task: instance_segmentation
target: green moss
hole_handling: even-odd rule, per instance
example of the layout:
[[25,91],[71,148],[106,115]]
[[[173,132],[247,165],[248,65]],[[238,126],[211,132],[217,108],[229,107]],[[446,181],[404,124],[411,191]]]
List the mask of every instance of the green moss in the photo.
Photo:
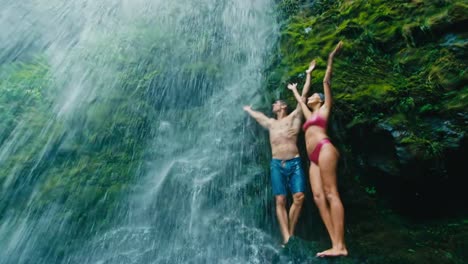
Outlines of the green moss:
[[423,160],[428,160],[436,158],[441,158],[443,151],[444,147],[442,143],[440,142],[415,136],[416,135],[411,135],[406,137],[402,138],[400,142],[404,145],[407,145],[408,149],[414,157]]
[[465,112],[468,107],[468,86],[464,86],[460,91],[456,91],[450,92],[446,94],[446,98],[444,101],[444,109],[449,112],[456,112],[460,111]]
[[[70,225],[66,233],[56,234],[66,240],[68,238],[79,239],[86,236],[85,230],[94,230],[105,229],[115,214],[122,194],[128,191],[128,185],[133,178],[138,167],[148,135],[149,128],[154,122],[155,109],[151,105],[151,97],[147,96],[147,86],[161,72],[149,63],[146,71],[123,71],[129,67],[120,68],[121,64],[132,63],[125,60],[125,52],[115,52],[121,57],[105,57],[111,61],[100,62],[117,68],[117,84],[112,91],[99,90],[94,100],[78,106],[72,118],[65,119],[57,118],[52,107],[58,93],[57,84],[49,72],[49,65],[42,55],[27,61],[1,65],[0,76],[0,125],[0,143],[15,139],[14,146],[2,160],[2,170],[0,170],[0,184],[5,188],[15,188],[15,186],[34,186],[34,206],[31,213],[41,213],[51,207],[68,208],[62,213]],[[31,201],[30,188],[23,188],[19,191],[10,191],[4,194],[7,199],[0,203],[0,207],[4,208],[13,202],[10,213],[21,214]],[[117,47],[109,45],[108,49]]]
[[[408,181],[415,181],[411,172],[406,172],[405,167],[413,164],[428,164],[424,171],[445,177],[447,163],[443,155],[460,146],[460,139],[466,137],[467,82],[467,36],[465,26],[467,22],[466,1],[401,1],[376,0],[372,1],[336,1],[332,4],[322,6],[321,12],[314,12],[306,7],[291,16],[282,29],[278,59],[268,71],[276,82],[268,82],[268,89],[274,92],[279,90],[291,98],[290,94],[283,92],[284,87],[278,87],[278,82],[304,82],[304,71],[311,59],[317,58],[317,67],[312,76],[312,91],[321,91],[327,56],[339,40],[344,40],[343,50],[334,58],[332,88],[334,100],[332,134],[337,133],[350,175],[363,175],[359,181],[364,193],[374,190],[368,186],[375,186],[375,200],[385,196],[397,200],[398,198],[381,192],[375,182],[392,183],[399,177]],[[413,234],[399,224],[390,228],[388,220],[382,220],[382,226],[354,231],[366,237],[355,237],[356,249],[370,263],[463,263],[460,252],[454,253],[457,246],[421,245],[423,230],[419,230]],[[392,141],[389,145],[397,151],[394,163],[399,175],[377,174],[372,170],[369,177],[362,171],[354,171],[350,163],[362,164],[368,155],[372,157],[374,153],[362,153],[346,147],[355,145],[356,136],[382,130],[381,126],[385,126],[385,132]],[[371,218],[378,222],[373,215],[366,215],[366,221],[361,217],[354,228],[360,227]],[[430,237],[436,239],[447,236],[440,233]],[[409,164],[401,164],[398,159],[411,160]],[[357,199],[358,194],[349,199]],[[375,255],[378,251],[381,257]],[[408,183],[402,180],[403,185]]]
[[286,19],[295,14],[300,10],[300,4],[301,0],[283,0],[279,2],[278,7],[279,12],[281,19]]
[[399,128],[405,128],[407,127],[409,123],[407,115],[406,115],[402,113],[398,113],[388,118],[387,121],[392,127]]
[[438,34],[448,33],[447,31],[461,31],[464,24],[465,26],[468,21],[468,5],[461,1],[457,1],[452,5],[448,8],[439,13],[432,16],[428,18],[426,23],[431,30]]

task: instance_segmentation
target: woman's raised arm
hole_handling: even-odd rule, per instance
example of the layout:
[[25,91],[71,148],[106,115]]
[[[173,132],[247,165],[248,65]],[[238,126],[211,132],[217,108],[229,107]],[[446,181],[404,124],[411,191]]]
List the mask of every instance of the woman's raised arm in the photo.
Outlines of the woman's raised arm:
[[332,66],[334,57],[336,53],[340,50],[344,42],[340,41],[335,48],[329,55],[328,60],[326,72],[323,82],[324,92],[325,98],[324,107],[328,108],[330,111],[333,101],[332,99],[331,86]]

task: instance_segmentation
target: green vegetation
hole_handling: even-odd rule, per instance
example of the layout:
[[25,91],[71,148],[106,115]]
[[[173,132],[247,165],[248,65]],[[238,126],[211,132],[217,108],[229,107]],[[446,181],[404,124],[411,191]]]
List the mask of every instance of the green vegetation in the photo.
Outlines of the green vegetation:
[[[73,109],[73,116],[60,115],[56,105],[63,105],[61,94],[65,92],[66,81],[52,76],[50,64],[42,54],[13,63],[0,65],[0,143],[5,153],[0,159],[2,166],[0,173],[0,186],[9,191],[2,193],[0,207],[0,219],[4,214],[21,216],[25,212],[39,216],[48,210],[58,210],[57,215],[63,218],[54,220],[68,224],[68,229],[62,230],[63,234],[55,234],[54,237],[78,239],[85,237],[91,232],[106,228],[118,212],[122,196],[127,193],[142,161],[142,157],[156,114],[151,97],[147,96],[151,91],[148,86],[158,73],[155,62],[142,59],[146,54],[129,54],[129,50],[123,50],[124,41],[111,42],[109,38],[102,37],[91,49],[77,51],[76,58],[85,58],[80,63],[90,68],[88,79],[108,89],[98,90],[90,100],[84,100]],[[138,62],[138,55],[141,63],[146,63],[145,69],[138,71],[136,67],[128,67]],[[113,57],[95,56],[105,49],[111,54],[119,54]],[[106,81],[115,76],[113,85],[105,85]],[[107,72],[96,70],[106,67]],[[119,48],[122,52],[110,52]],[[114,45],[103,45],[110,42]],[[136,32],[129,30],[129,34]]]
[[[29,62],[16,63],[4,68],[0,88],[2,95],[0,104],[3,108],[0,137],[2,141],[13,140],[16,148],[11,150],[9,158],[4,161],[0,173],[0,184],[11,187],[23,184],[28,181],[40,183],[35,198],[37,202],[35,210],[41,211],[55,204],[74,209],[68,217],[78,220],[79,225],[92,223],[91,219],[102,219],[99,223],[103,224],[110,219],[113,205],[123,190],[127,188],[138,164],[142,153],[145,137],[144,133],[149,127],[148,117],[151,113],[141,95],[109,99],[96,98],[91,104],[84,106],[87,110],[77,109],[78,114],[71,120],[58,119],[52,108],[53,93],[57,92],[54,81],[49,74],[49,67],[41,57]],[[30,197],[27,190],[23,193],[11,192],[8,200],[15,201],[15,211],[21,212]],[[82,127],[78,130],[73,131],[65,128],[73,128],[78,124]],[[60,143],[67,141],[65,145]]]

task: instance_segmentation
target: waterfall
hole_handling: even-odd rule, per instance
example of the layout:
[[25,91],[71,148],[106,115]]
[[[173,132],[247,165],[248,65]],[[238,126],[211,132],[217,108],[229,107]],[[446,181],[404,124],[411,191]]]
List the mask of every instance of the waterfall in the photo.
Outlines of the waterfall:
[[0,107],[8,117],[0,121],[0,232],[1,264],[8,263],[269,263],[278,251],[277,242],[272,230],[277,228],[271,208],[273,202],[266,167],[269,149],[265,134],[253,132],[242,106],[266,100],[263,73],[278,36],[274,0],[188,0],[166,1],[158,0],[44,1],[26,0],[22,1],[0,0]]

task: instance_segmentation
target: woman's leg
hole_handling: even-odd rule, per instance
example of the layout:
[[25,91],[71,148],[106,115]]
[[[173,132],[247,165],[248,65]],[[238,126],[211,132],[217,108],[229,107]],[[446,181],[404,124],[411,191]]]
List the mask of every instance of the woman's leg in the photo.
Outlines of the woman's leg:
[[333,228],[332,244],[332,249],[321,252],[316,255],[320,256],[345,256],[348,254],[344,240],[344,210],[337,187],[337,179],[336,172],[339,154],[335,147],[331,144],[325,144],[322,148],[319,156],[320,172],[325,198],[330,208],[330,215]]
[[334,237],[333,232],[333,226],[330,213],[330,208],[326,200],[325,193],[324,193],[322,180],[320,174],[320,169],[315,163],[311,162],[310,164],[309,175],[311,187],[315,204],[316,204],[319,210],[320,215],[329,234],[333,241]]

